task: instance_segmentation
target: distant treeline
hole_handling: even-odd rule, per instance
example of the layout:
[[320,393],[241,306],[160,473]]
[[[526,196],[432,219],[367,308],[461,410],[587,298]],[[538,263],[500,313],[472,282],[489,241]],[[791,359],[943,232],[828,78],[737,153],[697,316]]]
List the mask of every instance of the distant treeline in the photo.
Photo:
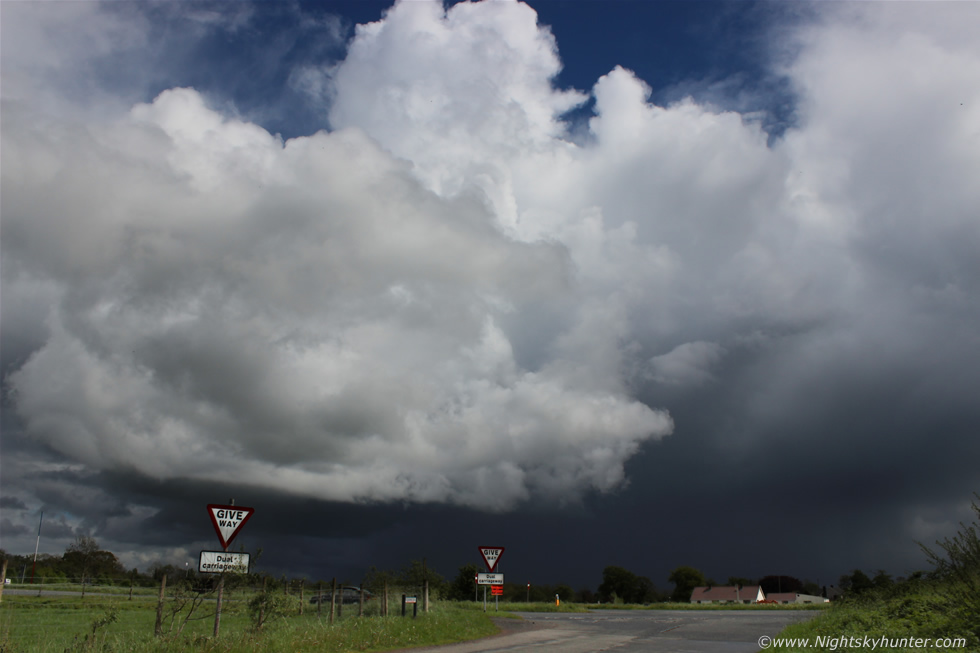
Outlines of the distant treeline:
[[[127,570],[112,552],[101,549],[94,537],[78,536],[61,555],[39,554],[35,565],[33,555],[11,555],[0,549],[0,556],[8,560],[7,577],[16,581],[49,583],[58,582],[86,584],[151,586],[159,584],[165,574],[171,582],[179,580],[192,580],[198,575],[195,567],[156,563],[147,571]],[[680,566],[673,570],[666,581],[674,586],[669,590],[659,590],[650,579],[618,566],[607,566],[603,571],[601,584],[595,589],[588,587],[574,588],[567,584],[504,583],[502,600],[509,602],[559,600],[563,602],[644,604],[667,601],[688,602],[694,587],[720,585],[694,567]],[[453,600],[482,600],[483,590],[475,584],[476,574],[483,570],[474,564],[461,566],[452,582],[426,566],[424,561],[414,560],[400,570],[380,570],[372,566],[362,579],[336,579],[340,585],[362,585],[371,592],[380,593],[385,586],[420,587],[427,581],[431,597]],[[731,576],[724,585],[760,585],[765,593],[788,592],[827,596],[826,588],[809,581],[787,576],[770,575],[757,579]],[[838,590],[845,595],[857,595],[873,589],[886,589],[893,584],[892,578],[882,570],[872,577],[856,569],[840,578]],[[269,575],[256,572],[261,550],[252,558],[253,570],[246,581],[260,582]],[[278,583],[300,582],[282,577]]]

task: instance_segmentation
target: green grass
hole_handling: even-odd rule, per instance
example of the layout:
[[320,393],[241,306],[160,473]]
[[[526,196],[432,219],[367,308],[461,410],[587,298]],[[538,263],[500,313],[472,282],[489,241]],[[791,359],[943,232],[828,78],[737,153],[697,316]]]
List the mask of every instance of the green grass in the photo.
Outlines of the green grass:
[[[288,616],[272,619],[259,631],[253,629],[245,601],[232,597],[223,606],[219,639],[213,638],[213,604],[203,606],[202,613],[206,618],[191,622],[180,635],[168,634],[161,638],[154,638],[155,602],[129,601],[124,597],[102,597],[98,598],[16,596],[6,595],[0,605],[0,651],[7,652],[121,651],[156,652],[205,651],[238,652],[255,651],[284,652],[325,651],[382,651],[407,647],[443,644],[488,636],[498,631],[489,618],[493,613],[464,609],[453,603],[436,603],[428,614],[420,613],[417,618],[394,616],[357,616],[357,606],[344,606],[343,617],[329,625],[326,612],[318,619],[315,606],[305,605],[303,615],[298,614],[298,599],[289,603]],[[112,615],[116,616],[111,623],[98,624]]]
[[[35,592],[40,591],[42,596],[52,591],[66,591],[81,594],[82,590],[82,585],[78,583],[58,582],[49,581],[43,583],[39,581],[33,584],[27,583],[16,583],[6,586],[7,589],[26,590]],[[90,594],[110,594],[128,597],[130,593],[129,585],[89,585],[85,586],[86,597]],[[134,597],[156,597],[159,593],[159,586],[147,587],[136,585],[132,591]]]
[[[810,646],[782,646],[769,649],[775,651],[832,651],[841,649],[841,638],[885,638],[896,641],[906,638],[926,638],[935,639],[963,637],[966,641],[966,648],[958,647],[944,650],[971,652],[980,651],[980,615],[969,613],[959,601],[952,597],[948,587],[940,583],[921,582],[890,592],[874,592],[849,600],[839,602],[813,620],[791,625],[777,636],[783,639],[810,638]],[[889,648],[888,651],[920,651],[924,649],[911,647],[907,648]],[[823,638],[822,645],[817,645],[817,637]]]
[[[561,612],[578,613],[587,612],[589,606],[577,603],[562,602],[560,606],[555,606],[554,601],[529,603],[523,602],[499,602],[499,610],[495,610],[495,605],[492,599],[487,598],[487,612],[492,615],[499,616],[516,616],[508,613],[517,612]],[[483,600],[477,602],[468,601],[455,603],[460,609],[474,611],[483,611]]]

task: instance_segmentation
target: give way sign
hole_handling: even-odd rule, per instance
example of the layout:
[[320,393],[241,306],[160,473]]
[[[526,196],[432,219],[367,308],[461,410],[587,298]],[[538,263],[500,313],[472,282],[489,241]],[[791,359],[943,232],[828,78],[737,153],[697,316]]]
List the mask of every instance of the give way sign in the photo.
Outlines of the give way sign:
[[504,551],[504,547],[496,547],[480,546],[478,548],[489,572],[493,572],[498,562]]
[[217,533],[222,546],[225,550],[254,512],[254,508],[230,505],[208,504],[207,507],[209,515]]

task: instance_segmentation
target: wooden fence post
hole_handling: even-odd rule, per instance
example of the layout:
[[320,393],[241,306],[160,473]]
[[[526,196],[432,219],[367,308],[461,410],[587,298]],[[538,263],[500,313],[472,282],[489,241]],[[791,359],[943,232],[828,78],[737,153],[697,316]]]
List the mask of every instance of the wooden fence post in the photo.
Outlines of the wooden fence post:
[[335,576],[332,580],[331,589],[331,607],[329,621],[331,625],[334,623],[335,605],[336,591],[336,580]]
[[216,639],[219,634],[221,613],[223,600],[224,586],[224,572],[220,573],[220,574],[217,592],[215,612],[215,618],[213,631],[213,635]]
[[428,580],[426,558],[423,558],[423,586],[422,590],[423,612],[428,614],[429,608],[429,601]]
[[162,625],[163,609],[165,597],[165,590],[167,577],[164,573],[161,580],[161,582],[156,616],[155,629],[154,634],[158,637],[162,635]]
[[264,619],[265,596],[266,592],[266,587],[267,577],[263,576],[262,588],[261,592],[262,594],[263,600],[259,602],[259,608],[258,623],[263,623]]
[[3,589],[5,584],[7,567],[8,567],[8,561],[5,557],[2,563],[2,570],[0,570],[0,601],[2,601],[2,597]]

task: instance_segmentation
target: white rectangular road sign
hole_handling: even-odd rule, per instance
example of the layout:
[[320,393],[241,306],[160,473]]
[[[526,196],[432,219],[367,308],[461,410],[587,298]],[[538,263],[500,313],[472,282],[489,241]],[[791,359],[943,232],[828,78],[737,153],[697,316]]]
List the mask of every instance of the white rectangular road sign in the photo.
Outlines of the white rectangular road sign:
[[229,572],[248,573],[250,560],[250,553],[237,553],[217,551],[200,551],[199,572],[204,573],[216,573]]
[[504,575],[501,573],[478,573],[477,578],[478,585],[504,585]]

